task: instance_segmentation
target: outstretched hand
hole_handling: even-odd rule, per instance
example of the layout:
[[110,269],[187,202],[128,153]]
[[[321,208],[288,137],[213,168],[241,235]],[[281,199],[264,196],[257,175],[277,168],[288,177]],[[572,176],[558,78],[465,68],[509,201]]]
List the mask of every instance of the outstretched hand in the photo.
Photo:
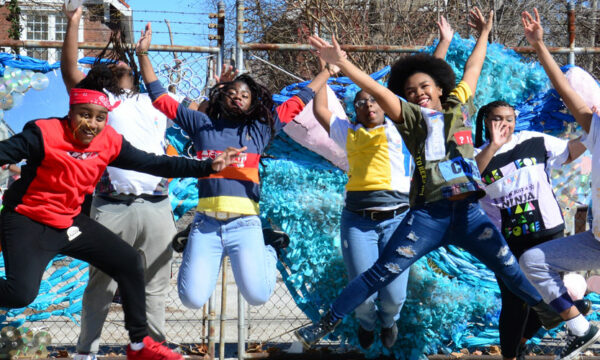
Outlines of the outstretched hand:
[[345,53],[341,48],[333,35],[332,38],[332,44],[326,41],[315,35],[313,35],[308,38],[310,45],[314,48],[316,53],[322,60],[331,65],[337,65],[340,61],[346,57]]
[[532,45],[543,42],[543,27],[541,26],[539,13],[535,7],[534,10],[535,20],[526,10],[522,14],[522,22],[525,36],[528,42]]
[[476,30],[480,35],[485,32],[489,33],[491,31],[493,23],[493,10],[490,10],[487,20],[478,7],[474,7],[470,12],[468,25],[472,28]]
[[[336,76],[340,73],[341,69],[336,65],[327,63],[323,59],[319,57],[319,62],[321,71],[326,70],[328,71],[330,77],[331,76]],[[344,59],[348,57],[347,56],[346,52],[342,50]],[[313,51],[314,54],[317,51]]]
[[151,24],[149,21],[146,25],[145,30],[141,30],[141,35],[136,45],[136,53],[140,54],[141,53],[146,52],[148,51],[151,44],[152,37],[152,33]]
[[75,10],[71,11],[67,10],[66,5],[63,5],[63,12],[65,15],[68,21],[70,22],[74,21],[79,22],[82,16],[83,11],[83,7],[81,6],[77,7]]
[[454,30],[450,24],[444,16],[441,16],[439,21],[436,22],[438,27],[440,39],[440,41],[445,41],[443,40],[451,41],[453,37],[455,31]]
[[239,70],[234,68],[233,66],[225,64],[223,64],[221,72],[221,75],[213,74],[213,78],[216,82],[216,84],[222,83],[229,82],[233,81],[239,74]]
[[225,151],[220,154],[213,160],[212,165],[213,170],[217,172],[221,171],[230,165],[235,164],[241,164],[242,160],[239,157],[240,154],[248,148],[245,146],[241,148],[228,147]]

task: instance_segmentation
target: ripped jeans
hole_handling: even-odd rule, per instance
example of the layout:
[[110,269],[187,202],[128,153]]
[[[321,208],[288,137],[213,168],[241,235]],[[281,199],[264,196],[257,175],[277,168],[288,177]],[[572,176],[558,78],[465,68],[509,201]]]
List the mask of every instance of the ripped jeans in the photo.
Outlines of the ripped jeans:
[[410,210],[389,241],[379,258],[373,266],[351,281],[333,303],[331,309],[334,320],[341,319],[352,311],[379,289],[386,286],[419,258],[440,247],[450,244],[458,246],[470,252],[497,275],[513,293],[530,305],[538,304],[542,299],[538,292],[528,281],[522,272],[516,259],[509,249],[504,238],[486,215],[473,195],[463,200],[456,201],[442,200],[415,207]]

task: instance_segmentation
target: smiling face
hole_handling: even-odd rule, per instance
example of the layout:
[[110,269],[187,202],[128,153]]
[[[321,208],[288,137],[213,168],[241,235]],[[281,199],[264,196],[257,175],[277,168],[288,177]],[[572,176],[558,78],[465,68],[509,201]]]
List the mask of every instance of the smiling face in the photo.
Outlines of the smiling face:
[[250,107],[252,99],[252,94],[250,89],[246,83],[241,81],[236,81],[229,85],[225,92],[226,95],[225,100],[225,105],[231,112],[236,113],[240,113],[248,111]]
[[429,109],[440,111],[442,110],[441,97],[443,93],[442,88],[438,86],[432,77],[425,73],[417,72],[409,77],[404,84],[404,93],[407,101]]
[[69,116],[69,125],[71,128],[73,136],[79,144],[85,146],[89,145],[94,138],[103,130],[106,125],[108,115],[108,111],[104,106],[93,104],[76,104],[71,106],[68,116]]
[[509,106],[499,106],[489,110],[486,116],[485,121],[485,129],[492,129],[492,122],[500,122],[507,127],[508,133],[508,141],[514,132],[515,126],[515,121],[516,117],[515,112],[513,108]]
[[384,112],[373,97],[368,93],[364,91],[360,91],[356,96],[354,101],[354,105],[356,112],[356,117],[357,121],[367,128],[371,128],[379,125],[384,122]]

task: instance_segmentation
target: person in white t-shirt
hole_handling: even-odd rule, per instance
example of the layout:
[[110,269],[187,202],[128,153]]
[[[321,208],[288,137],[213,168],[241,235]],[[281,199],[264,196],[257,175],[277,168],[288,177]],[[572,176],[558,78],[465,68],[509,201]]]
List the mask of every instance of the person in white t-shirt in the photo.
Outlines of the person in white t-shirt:
[[[565,286],[560,274],[562,272],[590,270],[600,268],[600,217],[594,217],[592,230],[541,244],[527,251],[521,256],[520,264],[527,277],[543,297],[544,301],[554,308],[565,321],[569,332],[567,340],[557,359],[573,359],[600,338],[600,332],[596,326],[589,323],[576,307]],[[543,42],[543,31],[537,9],[534,9],[535,19],[527,12],[523,12],[522,19],[525,35],[528,41],[535,50],[539,59],[554,87],[577,122],[586,131],[582,142],[592,154],[592,194],[594,213],[598,214],[600,203],[599,195],[600,177],[600,119],[571,86]]]
[[[486,196],[480,200],[480,204],[492,221],[502,233],[510,249],[517,259],[528,249],[550,240],[563,237],[564,223],[561,211],[552,188],[550,170],[568,163],[580,156],[586,149],[578,139],[567,141],[547,134],[531,131],[514,132],[516,116],[513,106],[504,101],[495,101],[480,108],[476,121],[475,156],[486,192]],[[522,300],[510,291],[501,279],[497,277],[501,293],[502,305],[499,321],[501,351],[504,359],[524,359],[526,352],[525,342],[536,334],[542,325],[536,313]],[[587,300],[578,304],[583,309],[591,309],[591,303]],[[483,144],[483,126],[485,122],[485,140]]]

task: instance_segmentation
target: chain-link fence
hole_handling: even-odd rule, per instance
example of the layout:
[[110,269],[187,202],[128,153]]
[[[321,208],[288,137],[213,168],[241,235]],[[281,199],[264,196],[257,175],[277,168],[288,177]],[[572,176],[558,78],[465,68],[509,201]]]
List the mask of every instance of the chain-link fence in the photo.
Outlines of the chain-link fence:
[[[236,300],[237,291],[226,261],[224,266],[226,277],[218,283],[212,305],[196,310],[188,309],[181,304],[176,291],[176,280],[181,260],[181,254],[175,254],[172,267],[172,288],[168,295],[166,318],[166,331],[168,340],[173,343],[184,344],[187,350],[193,353],[202,353],[208,351],[209,338],[218,343],[218,334],[223,335],[222,339],[227,342],[238,342],[238,331],[242,331],[243,339],[248,342],[248,351],[262,349],[273,344],[282,349],[295,340],[291,332],[310,321],[297,306],[280,276],[271,299],[262,306],[249,307]],[[152,50],[149,55],[161,82],[173,92],[198,100],[204,95],[212,74],[222,61],[222,48],[162,46],[160,50]],[[76,344],[80,326],[70,318],[56,316],[30,323],[26,322],[24,326],[35,328],[48,328],[53,338],[52,344],[58,346],[72,346]],[[104,327],[101,341],[103,345],[123,345],[127,343],[127,334],[124,328],[121,306],[115,302],[112,306]],[[253,57],[259,57],[273,63],[282,63],[281,59],[287,56],[289,67],[282,69],[302,77],[306,76],[296,71],[294,61],[305,61],[295,49],[287,52],[278,51],[276,55],[248,47],[247,62],[261,61]],[[456,5],[447,12],[459,31],[468,31],[464,20],[464,8]],[[598,12],[594,10],[587,16],[576,16],[580,28],[594,31]],[[594,72],[598,62],[594,55],[578,55],[576,63],[580,63]],[[431,25],[437,14],[424,12],[406,12],[402,15],[409,19],[418,17]],[[534,348],[537,353],[548,354],[556,346],[557,340],[546,339]],[[567,12],[557,11],[549,26],[558,28],[566,26]],[[429,42],[435,35],[423,33],[406,38],[412,40],[406,46]],[[51,277],[59,267],[69,266],[70,260],[55,262],[53,268],[46,272],[45,279]],[[579,46],[595,46],[596,41],[590,42],[593,36],[582,35]],[[60,48],[55,45],[35,49],[46,49],[48,54],[60,54]],[[388,62],[395,54],[381,50],[383,58]],[[31,15],[32,28],[43,32],[34,21],[35,17]],[[266,72],[258,77],[266,83],[270,73]],[[83,269],[72,281],[77,281],[86,274]],[[226,301],[225,307],[219,305],[223,293]],[[565,43],[556,44],[560,46],[568,46],[568,40],[565,35]],[[292,82],[293,77],[288,74],[287,83]],[[206,347],[188,345],[205,343]],[[35,40],[63,40],[59,38],[50,39],[32,39]],[[275,73],[282,70],[269,66]],[[56,25],[62,24],[61,20],[55,20]],[[516,42],[512,46],[524,45]],[[47,56],[40,52],[39,57]],[[240,322],[239,313],[244,321]],[[500,33],[496,37],[505,36]]]

